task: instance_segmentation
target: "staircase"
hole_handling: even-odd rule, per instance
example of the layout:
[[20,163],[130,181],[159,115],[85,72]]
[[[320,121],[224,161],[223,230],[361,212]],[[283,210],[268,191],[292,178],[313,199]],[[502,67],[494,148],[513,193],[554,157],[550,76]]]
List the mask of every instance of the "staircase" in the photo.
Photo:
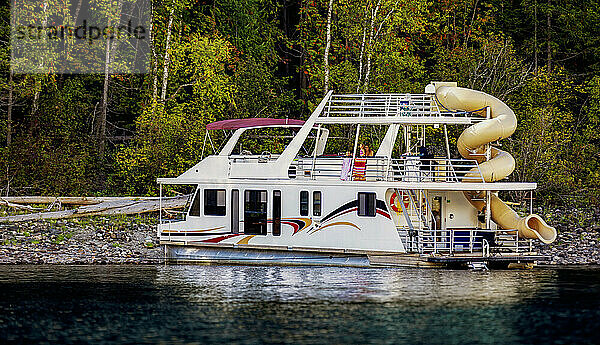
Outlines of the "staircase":
[[[395,189],[406,225],[402,227],[398,227],[398,232],[408,252],[416,252],[421,253],[434,252],[440,249],[439,240],[436,236],[436,225],[430,205],[425,193],[419,190],[401,190]],[[407,195],[409,199],[408,208],[404,203],[404,196]]]

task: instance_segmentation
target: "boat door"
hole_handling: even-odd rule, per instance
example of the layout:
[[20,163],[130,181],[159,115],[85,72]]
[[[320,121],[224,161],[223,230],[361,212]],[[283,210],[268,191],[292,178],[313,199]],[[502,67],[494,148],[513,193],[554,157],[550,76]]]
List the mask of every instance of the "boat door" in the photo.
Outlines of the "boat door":
[[[239,233],[240,231],[240,225],[239,214],[240,210],[239,191],[238,189],[233,189],[231,192],[231,232],[234,233]],[[243,222],[242,225],[243,227]]]
[[443,216],[444,214],[443,210],[444,204],[444,196],[440,194],[431,194],[431,207],[432,215],[431,213],[432,220],[431,224],[433,229],[437,230],[441,230],[445,228],[445,220]]
[[447,199],[445,193],[441,192],[430,193],[431,216],[431,227],[435,230],[436,244],[436,249],[441,250],[446,250],[450,249],[451,240],[450,238],[451,232],[446,229],[446,216],[445,218]]
[[243,230],[245,234],[256,235],[267,235],[267,226],[268,222],[267,217],[267,190],[245,190],[244,193],[244,221],[243,219],[244,226]]

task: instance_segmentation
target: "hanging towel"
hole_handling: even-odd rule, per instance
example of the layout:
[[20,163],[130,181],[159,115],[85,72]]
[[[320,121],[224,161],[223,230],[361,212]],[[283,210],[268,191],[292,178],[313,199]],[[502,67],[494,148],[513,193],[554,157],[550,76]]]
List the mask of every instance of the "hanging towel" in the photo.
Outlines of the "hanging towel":
[[349,179],[352,167],[352,158],[350,157],[345,157],[344,159],[343,157],[343,161],[341,169],[340,180],[344,180],[345,181]]
[[354,163],[353,176],[353,180],[358,181],[365,181],[366,165],[366,158],[356,158]]

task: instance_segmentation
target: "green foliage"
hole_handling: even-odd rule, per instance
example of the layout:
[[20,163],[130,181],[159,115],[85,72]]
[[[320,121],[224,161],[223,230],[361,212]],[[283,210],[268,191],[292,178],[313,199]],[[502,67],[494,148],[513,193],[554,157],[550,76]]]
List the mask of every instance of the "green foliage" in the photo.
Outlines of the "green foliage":
[[[203,149],[206,123],[231,118],[262,117],[305,118],[322,98],[324,87],[328,0],[279,1],[269,0],[221,0],[209,2],[180,0],[153,3],[153,48],[151,72],[146,75],[109,75],[107,149],[101,156],[91,135],[103,96],[104,75],[15,75],[9,84],[9,20],[0,21],[0,104],[0,136],[7,137],[8,91],[12,89],[12,144],[0,147],[0,189],[10,187],[9,194],[79,195],[157,195],[156,178],[181,174],[200,160],[201,156],[214,153],[210,144]],[[432,80],[456,81],[461,86],[482,90],[506,101],[517,113],[519,124],[516,134],[501,143],[517,158],[517,169],[510,179],[539,182],[538,199],[549,202],[599,202],[600,122],[600,17],[598,0],[553,1],[459,0],[455,1],[335,0],[332,7],[331,38],[328,60],[329,88],[338,93],[371,92],[420,92]],[[352,131],[332,127],[331,153],[350,150]],[[379,126],[362,126],[360,140],[376,146],[384,133]],[[271,143],[255,138],[253,150],[281,150],[282,142]],[[462,128],[452,126],[448,134],[452,148]],[[428,128],[427,136],[442,136],[442,129]],[[9,18],[8,3],[0,6],[4,18]]]
[[203,138],[206,124],[219,119],[223,119],[228,109],[233,106],[235,87],[229,74],[230,65],[234,63],[234,57],[230,44],[225,40],[194,35],[189,41],[179,43],[173,47],[172,68],[171,78],[179,80],[191,80],[190,85],[182,89],[163,104],[154,103],[147,106],[142,114],[136,121],[137,134],[134,145],[122,147],[116,154],[115,173],[113,177],[114,187],[126,194],[137,195],[156,194],[157,190],[155,182],[156,177],[178,175],[196,163],[201,155]]
[[517,167],[513,176],[519,181],[540,181],[540,192],[549,192],[557,194],[575,188],[575,182],[569,168],[572,161],[571,152],[572,131],[565,130],[573,127],[574,117],[570,108],[574,101],[574,84],[564,73],[550,74],[543,71],[527,82],[511,104],[517,115],[519,124],[515,133],[510,140],[509,152],[515,153],[517,161]]

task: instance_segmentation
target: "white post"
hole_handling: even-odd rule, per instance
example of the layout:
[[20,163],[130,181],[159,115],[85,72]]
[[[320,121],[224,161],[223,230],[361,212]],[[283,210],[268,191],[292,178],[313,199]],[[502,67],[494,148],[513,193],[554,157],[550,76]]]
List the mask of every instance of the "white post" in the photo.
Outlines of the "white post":
[[315,174],[315,168],[317,152],[317,149],[321,133],[321,126],[319,123],[315,140],[313,155],[313,160],[311,170],[311,179],[315,180],[314,172]]
[[485,216],[486,222],[486,228],[487,230],[491,229],[491,191],[487,191],[486,194],[486,212]]
[[[486,228],[487,230],[491,229],[491,191],[487,191],[486,194],[486,214],[485,212]],[[486,161],[489,161],[491,158],[491,144],[489,143],[487,144],[486,145]],[[490,119],[491,117],[491,107],[487,106],[489,107],[486,107],[486,119]]]
[[530,212],[528,213],[532,214],[533,212],[533,190],[531,190],[530,193]]
[[350,177],[351,180],[354,173],[354,163],[356,158],[356,154],[358,143],[359,136],[360,130],[360,124],[358,124],[355,136],[352,159],[352,167]]
[[450,151],[449,142],[447,130],[447,126],[448,125],[444,124],[444,131],[445,141],[447,156],[449,163],[451,158]]
[[[161,235],[162,221],[162,183],[159,182],[159,222],[157,228],[157,235],[160,242]],[[170,232],[169,235],[170,237]]]

